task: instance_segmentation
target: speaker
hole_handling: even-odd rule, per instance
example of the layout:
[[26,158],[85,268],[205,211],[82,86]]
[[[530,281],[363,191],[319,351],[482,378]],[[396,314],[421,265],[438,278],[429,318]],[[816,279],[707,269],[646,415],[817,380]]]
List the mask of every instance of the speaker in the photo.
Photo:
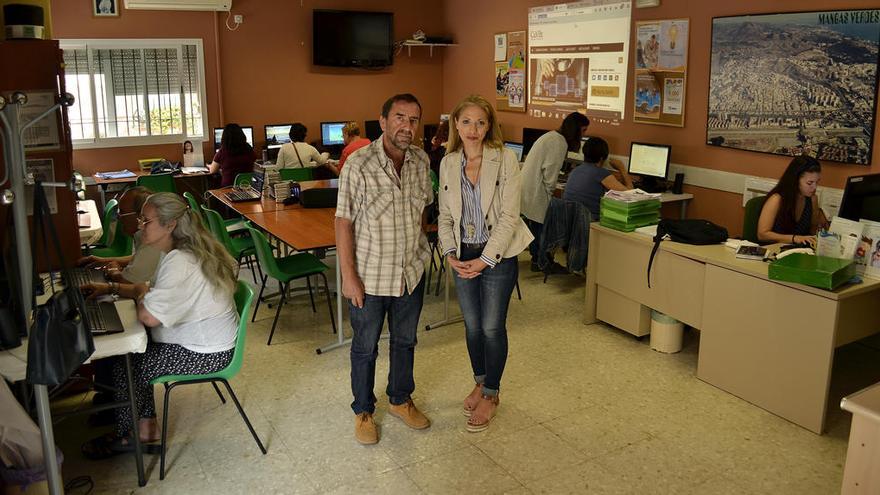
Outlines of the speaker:
[[677,194],[681,194],[683,190],[684,173],[676,173],[675,178],[672,189],[672,193]]
[[337,198],[338,188],[314,188],[312,189],[303,190],[300,194],[300,202],[304,208],[335,208],[337,204]]

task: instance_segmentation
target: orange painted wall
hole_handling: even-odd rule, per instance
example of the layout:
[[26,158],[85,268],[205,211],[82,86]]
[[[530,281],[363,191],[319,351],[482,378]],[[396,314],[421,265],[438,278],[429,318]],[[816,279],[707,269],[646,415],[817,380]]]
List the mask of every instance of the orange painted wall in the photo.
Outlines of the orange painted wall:
[[[877,0],[836,0],[832,2],[821,0],[741,0],[725,2],[698,0],[662,0],[659,8],[633,9],[633,20],[690,18],[689,66],[685,109],[686,119],[684,129],[632,123],[632,70],[628,78],[626,120],[619,126],[592,124],[589,133],[605,138],[609,143],[613,153],[627,154],[631,140],[672,144],[672,162],[686,165],[766,177],[778,177],[791,159],[787,157],[714,147],[704,144],[707,116],[712,17],[757,13],[854,8],[878,8]],[[493,51],[493,33],[528,29],[527,10],[531,7],[556,3],[549,1],[519,0],[446,0],[446,23],[459,46],[447,50],[444,59],[444,108],[449,109],[466,94],[475,93],[491,96],[494,92]],[[685,190],[696,195],[689,209],[689,216],[707,218],[727,226],[733,235],[741,231],[742,215],[741,195],[687,186]],[[822,185],[841,188],[849,175],[880,172],[880,134],[875,134],[872,167],[824,162]],[[501,112],[500,119],[504,131],[510,140],[519,140],[522,127],[555,128],[559,124],[555,121],[530,117],[521,113]],[[632,43],[636,30],[631,29],[630,68],[634,57]]]
[[[400,92],[412,92],[422,101],[426,123],[436,122],[441,111],[442,93],[442,57],[436,53],[430,59],[427,50],[414,50],[411,58],[404,52],[396,57],[393,67],[380,71],[313,67],[311,63],[312,9],[372,10],[394,12],[395,40],[407,39],[418,28],[430,34],[444,34],[442,3],[403,2],[398,0],[355,1],[350,0],[297,2],[288,0],[235,0],[232,14],[244,15],[244,24],[234,32],[224,28],[227,13],[135,11],[122,9],[119,18],[96,18],[91,15],[90,2],[79,0],[52,0],[55,38],[201,38],[204,45],[208,117],[211,129],[230,121],[253,126],[258,148],[264,140],[263,125],[299,121],[309,127],[309,141],[320,138],[319,122],[350,119],[361,122],[378,118],[381,105],[387,97]],[[180,145],[166,145],[80,150],[74,151],[74,168],[86,174],[96,171],[135,167],[138,158],[162,156],[174,160],[179,159]],[[205,157],[211,157],[211,135],[205,143]],[[220,76],[218,80],[216,57],[219,52]]]

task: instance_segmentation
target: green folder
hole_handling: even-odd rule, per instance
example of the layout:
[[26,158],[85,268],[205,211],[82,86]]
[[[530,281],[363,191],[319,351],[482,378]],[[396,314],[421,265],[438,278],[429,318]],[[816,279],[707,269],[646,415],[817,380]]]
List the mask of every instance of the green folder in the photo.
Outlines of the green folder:
[[810,255],[802,253],[795,253],[771,263],[768,270],[768,276],[771,280],[775,280],[798,283],[829,290],[833,290],[851,279],[856,273],[854,261],[850,260]]

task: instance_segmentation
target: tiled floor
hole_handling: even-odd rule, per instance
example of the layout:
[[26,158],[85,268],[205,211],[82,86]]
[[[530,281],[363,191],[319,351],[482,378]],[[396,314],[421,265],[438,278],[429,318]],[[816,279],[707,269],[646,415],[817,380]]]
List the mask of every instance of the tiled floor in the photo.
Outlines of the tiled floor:
[[[84,428],[84,419],[69,419],[55,428],[65,454],[64,479],[87,474],[95,480],[96,493],[157,492],[178,494],[267,493],[437,493],[828,494],[839,491],[851,417],[831,405],[828,433],[820,437],[696,379],[697,332],[687,331],[683,352],[670,356],[651,351],[647,338],[642,342],[603,325],[582,325],[584,282],[580,276],[554,276],[546,285],[522,263],[521,285],[524,301],[512,301],[509,319],[510,350],[498,415],[486,433],[467,433],[460,403],[472,386],[461,323],[419,334],[415,371],[417,388],[414,398],[434,422],[430,429],[414,432],[386,413],[387,340],[382,340],[376,390],[381,440],[376,446],[361,446],[354,441],[347,348],[316,356],[314,349],[333,340],[326,311],[311,312],[307,297],[298,297],[284,311],[271,347],[265,345],[274,309],[261,309],[257,322],[250,326],[244,369],[232,383],[269,452],[262,457],[232,404],[222,405],[209,385],[185,387],[174,392],[167,478],[159,481],[157,457],[147,457],[148,486],[137,490],[133,461],[128,455],[101,462],[84,461],[78,453],[80,442],[101,432]],[[832,401],[880,378],[876,369],[880,346],[877,339],[839,349]],[[443,310],[442,297],[427,297],[421,324],[439,320]]]

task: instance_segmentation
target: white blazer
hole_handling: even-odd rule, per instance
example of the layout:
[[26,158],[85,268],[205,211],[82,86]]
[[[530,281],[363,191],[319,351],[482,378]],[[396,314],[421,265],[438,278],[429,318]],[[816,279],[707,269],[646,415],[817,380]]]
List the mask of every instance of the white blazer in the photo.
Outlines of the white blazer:
[[[517,158],[511,150],[492,148],[484,144],[480,177],[480,206],[486,220],[489,238],[482,254],[499,263],[502,259],[518,256],[531,242],[534,237],[520,217],[520,205],[521,185],[520,170]],[[456,255],[460,255],[462,202],[461,197],[461,169],[462,151],[455,151],[446,155],[441,162],[440,168],[438,236],[443,253],[454,248]]]

